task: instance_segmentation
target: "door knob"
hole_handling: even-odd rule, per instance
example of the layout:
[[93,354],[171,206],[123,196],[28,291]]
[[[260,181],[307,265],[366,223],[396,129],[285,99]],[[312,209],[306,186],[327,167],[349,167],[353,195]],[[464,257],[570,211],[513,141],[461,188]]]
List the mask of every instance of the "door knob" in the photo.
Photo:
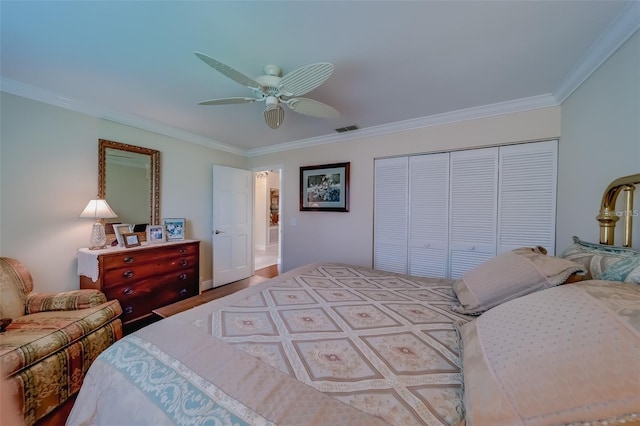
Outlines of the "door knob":
[[224,231],[216,230],[214,232],[216,235],[222,233],[224,233]]

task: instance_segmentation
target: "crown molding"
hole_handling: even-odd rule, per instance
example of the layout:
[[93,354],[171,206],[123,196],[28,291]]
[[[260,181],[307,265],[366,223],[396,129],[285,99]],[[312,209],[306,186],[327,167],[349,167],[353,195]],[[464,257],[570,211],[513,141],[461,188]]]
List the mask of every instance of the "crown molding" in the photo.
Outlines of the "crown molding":
[[170,126],[130,114],[127,114],[107,108],[86,103],[60,96],[54,93],[38,87],[0,76],[0,91],[63,108],[87,115],[152,132],[212,148],[222,151],[246,157],[246,150],[225,144]]
[[391,123],[383,125],[364,128],[350,132],[330,135],[274,145],[266,147],[248,150],[246,156],[252,157],[320,145],[347,141],[356,139],[406,131],[488,117],[555,106],[559,105],[556,99],[550,94],[535,96],[476,107]]
[[636,0],[626,7],[573,67],[562,81],[557,85],[553,91],[553,95],[561,105],[593,72],[594,72],[625,42],[640,28],[640,1]]

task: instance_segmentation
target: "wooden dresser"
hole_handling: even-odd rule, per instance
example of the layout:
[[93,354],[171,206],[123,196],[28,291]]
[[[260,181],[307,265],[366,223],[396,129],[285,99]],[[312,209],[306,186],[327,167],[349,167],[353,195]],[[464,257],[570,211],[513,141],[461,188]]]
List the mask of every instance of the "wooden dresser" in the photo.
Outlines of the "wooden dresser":
[[78,249],[78,272],[80,276],[80,287],[101,290],[108,299],[118,299],[123,309],[122,318],[125,334],[152,322],[158,318],[151,312],[153,310],[199,294],[199,241],[191,240],[161,243],[129,248],[109,248],[101,250]]

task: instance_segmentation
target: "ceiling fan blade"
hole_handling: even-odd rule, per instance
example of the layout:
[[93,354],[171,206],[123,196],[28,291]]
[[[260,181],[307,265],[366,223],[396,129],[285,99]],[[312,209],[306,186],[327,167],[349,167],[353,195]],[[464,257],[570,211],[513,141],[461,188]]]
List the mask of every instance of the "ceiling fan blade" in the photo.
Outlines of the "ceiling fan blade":
[[336,118],[340,116],[340,113],[334,108],[321,102],[306,98],[293,98],[287,102],[290,108],[296,112],[306,115],[325,118]]
[[234,81],[251,89],[256,90],[263,91],[263,87],[258,82],[225,64],[218,61],[200,52],[194,52],[197,57],[216,70]]
[[297,96],[305,94],[324,83],[332,74],[334,70],[334,66],[330,63],[322,63],[311,64],[297,69],[285,75],[280,82],[279,87],[280,92],[286,96]]
[[198,105],[219,105],[238,104],[255,102],[258,99],[246,97],[233,97],[231,98],[223,98],[205,101],[199,102]]

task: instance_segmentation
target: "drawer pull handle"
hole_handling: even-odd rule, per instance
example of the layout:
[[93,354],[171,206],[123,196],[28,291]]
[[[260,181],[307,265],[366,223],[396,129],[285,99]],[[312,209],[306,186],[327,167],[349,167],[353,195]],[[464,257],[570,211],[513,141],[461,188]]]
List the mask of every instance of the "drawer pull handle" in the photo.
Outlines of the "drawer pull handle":
[[181,274],[179,276],[180,281],[181,280],[186,280],[187,278],[187,274],[185,273]]
[[179,293],[180,296],[184,296],[187,295],[188,291],[186,288],[184,288],[180,290]]
[[129,257],[125,257],[123,260],[124,263],[128,264],[133,262],[134,258],[130,256]]
[[181,249],[180,249],[179,253],[182,255],[186,255],[187,253],[187,249],[183,249],[185,248]]
[[126,313],[127,315],[132,313],[134,309],[134,308],[130,306],[126,306],[123,311],[124,311],[125,315]]
[[188,260],[184,259],[181,259],[180,263],[182,267],[183,266],[187,266],[189,264]]
[[130,270],[128,270],[124,272],[123,275],[124,278],[132,278],[134,276],[134,272]]
[[134,289],[130,288],[125,288],[127,289],[123,290],[123,294],[128,295],[130,295],[134,293]]

